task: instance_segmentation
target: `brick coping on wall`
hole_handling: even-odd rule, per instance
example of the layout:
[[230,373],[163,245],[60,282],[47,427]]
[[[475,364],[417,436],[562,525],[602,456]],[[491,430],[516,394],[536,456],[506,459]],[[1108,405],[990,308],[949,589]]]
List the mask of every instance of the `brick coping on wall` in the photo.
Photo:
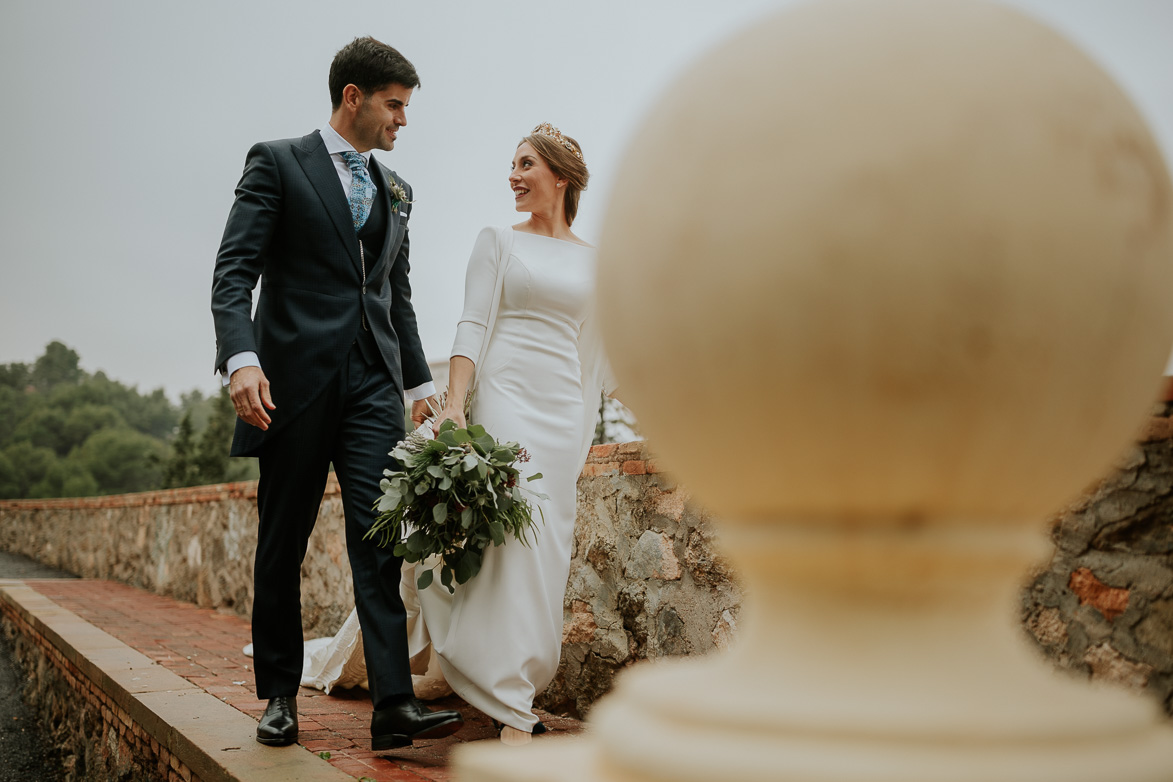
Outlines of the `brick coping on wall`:
[[[257,491],[257,480],[105,496],[44,499],[0,500],[0,509],[48,510],[53,509],[92,509],[138,507],[218,502],[230,499],[255,499]],[[627,442],[592,446],[582,473],[583,477],[598,477],[612,475],[642,475],[660,472],[658,461],[649,456],[645,442]],[[335,474],[330,472],[323,496],[338,495],[339,488]]]

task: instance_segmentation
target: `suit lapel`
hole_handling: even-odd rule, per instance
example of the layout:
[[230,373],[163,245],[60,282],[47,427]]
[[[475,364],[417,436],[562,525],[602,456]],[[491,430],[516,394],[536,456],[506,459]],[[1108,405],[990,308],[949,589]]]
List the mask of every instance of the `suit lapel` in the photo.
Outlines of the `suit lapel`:
[[303,138],[301,144],[293,147],[295,156],[317,194],[334,225],[356,268],[360,267],[358,242],[348,201],[331,158],[326,150],[319,131],[315,131]]
[[377,197],[383,199],[388,215],[388,224],[387,233],[384,238],[383,251],[375,267],[370,272],[370,277],[376,277],[376,270],[381,271],[382,264],[392,257],[397,248],[392,246],[394,240],[397,236],[402,216],[399,211],[392,209],[392,196],[390,192],[390,176],[388,171],[380,165],[373,155],[370,159],[369,168],[378,191]]

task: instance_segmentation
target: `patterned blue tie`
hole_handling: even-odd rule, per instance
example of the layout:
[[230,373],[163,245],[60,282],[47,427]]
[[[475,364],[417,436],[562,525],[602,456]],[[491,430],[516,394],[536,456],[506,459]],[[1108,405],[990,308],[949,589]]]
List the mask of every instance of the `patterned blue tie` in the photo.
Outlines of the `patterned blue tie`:
[[352,181],[349,196],[349,202],[356,234],[363,227],[370,214],[376,190],[361,154],[353,151],[344,151],[339,153],[352,172]]

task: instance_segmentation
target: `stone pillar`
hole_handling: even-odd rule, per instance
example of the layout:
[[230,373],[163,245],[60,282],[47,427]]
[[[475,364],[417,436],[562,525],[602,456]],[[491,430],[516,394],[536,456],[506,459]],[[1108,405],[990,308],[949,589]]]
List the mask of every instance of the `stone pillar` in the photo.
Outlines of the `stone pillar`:
[[[469,746],[456,759],[462,780],[904,782],[1167,781],[1173,764],[1173,731],[1159,720],[1155,704],[1057,676],[1029,649],[1015,618],[1015,594],[1030,562],[1043,556],[1042,520],[1102,473],[1134,437],[1156,392],[1173,333],[1173,190],[1163,161],[1140,115],[1101,69],[1061,36],[1018,12],[980,0],[824,0],[786,9],[707,54],[668,88],[632,141],[611,201],[600,256],[600,313],[622,393],[668,470],[723,522],[722,540],[746,587],[740,639],[728,653],[634,669],[592,711],[587,737],[578,743],[539,742],[512,753],[493,746]],[[701,430],[695,410],[727,409],[729,425]]]

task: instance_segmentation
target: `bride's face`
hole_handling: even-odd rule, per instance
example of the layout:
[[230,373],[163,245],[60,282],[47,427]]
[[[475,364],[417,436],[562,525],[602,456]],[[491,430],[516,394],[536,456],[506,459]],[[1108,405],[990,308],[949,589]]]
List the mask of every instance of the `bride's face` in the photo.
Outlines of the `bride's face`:
[[528,142],[523,142],[517,149],[512,164],[509,182],[515,198],[515,209],[520,212],[535,212],[551,215],[556,214],[566,180],[559,179],[546,162]]

